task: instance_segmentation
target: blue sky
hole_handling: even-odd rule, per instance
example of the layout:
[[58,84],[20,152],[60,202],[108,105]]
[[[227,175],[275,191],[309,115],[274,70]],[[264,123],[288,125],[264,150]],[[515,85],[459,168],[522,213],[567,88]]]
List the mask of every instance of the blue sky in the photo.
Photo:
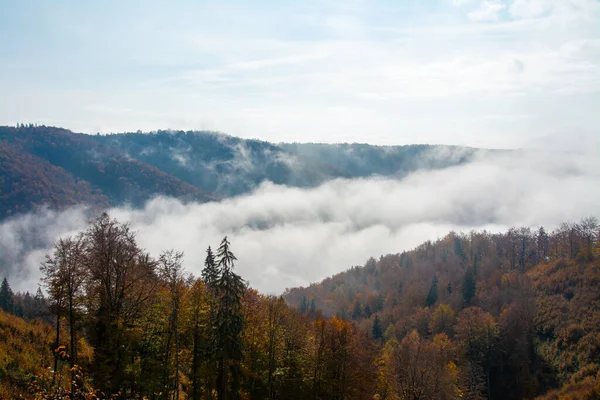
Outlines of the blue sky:
[[89,133],[165,129],[207,129],[272,141],[369,142],[379,144],[442,143],[489,147],[531,147],[561,149],[600,149],[600,0],[538,0],[238,1],[203,2],[199,1],[19,1],[0,2],[0,125],[27,122],[55,125]]

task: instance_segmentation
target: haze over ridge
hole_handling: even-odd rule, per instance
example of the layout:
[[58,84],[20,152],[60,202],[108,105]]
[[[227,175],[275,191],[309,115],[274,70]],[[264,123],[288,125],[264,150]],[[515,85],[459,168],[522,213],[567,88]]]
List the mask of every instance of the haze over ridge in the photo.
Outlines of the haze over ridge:
[[[418,171],[399,179],[380,178],[336,179],[313,188],[294,188],[265,182],[252,193],[205,204],[187,203],[160,197],[148,202],[141,210],[124,207],[109,210],[112,216],[131,223],[138,232],[139,243],[153,254],[169,247],[186,251],[185,267],[196,274],[201,268],[204,248],[226,234],[235,243],[240,261],[238,271],[256,288],[265,292],[280,293],[287,287],[305,285],[364,262],[368,257],[410,249],[426,240],[433,240],[453,230],[487,229],[497,231],[520,225],[552,229],[562,222],[600,214],[600,158],[569,153],[523,151],[514,153],[481,153],[471,162],[438,170]],[[57,213],[48,211],[8,220],[0,224],[0,247],[3,265],[12,266],[8,275],[18,277],[25,288],[38,279],[37,267],[44,253],[59,235],[72,234],[86,225],[87,216],[81,207]]]

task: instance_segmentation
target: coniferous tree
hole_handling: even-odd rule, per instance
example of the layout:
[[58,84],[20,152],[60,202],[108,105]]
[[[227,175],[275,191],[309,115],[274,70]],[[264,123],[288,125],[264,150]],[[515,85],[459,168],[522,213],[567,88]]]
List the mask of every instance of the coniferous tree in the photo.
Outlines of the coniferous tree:
[[216,283],[218,306],[215,324],[217,341],[216,345],[218,365],[217,370],[217,391],[219,400],[239,399],[239,391],[241,384],[241,362],[243,358],[242,333],[244,325],[244,319],[241,301],[245,291],[246,285],[242,278],[233,271],[234,264],[237,259],[230,249],[230,244],[226,236],[222,241],[216,256],[218,270],[220,275]]
[[373,338],[377,340],[383,337],[383,332],[381,324],[378,315],[375,315],[374,322],[373,320],[372,330],[371,330]]
[[438,297],[438,280],[436,276],[434,276],[430,289],[425,301],[425,306],[429,307],[433,306],[436,302]]
[[316,311],[317,311],[314,297],[311,301],[310,306],[310,316],[313,317],[316,315]]
[[219,273],[211,247],[209,246],[206,252],[207,254],[205,259],[204,268],[202,271],[202,278],[205,284],[210,290],[214,290],[217,282],[219,278]]
[[472,268],[468,268],[463,279],[462,288],[462,293],[465,304],[469,304],[471,300],[474,296],[476,291],[476,283],[473,270]]
[[351,316],[353,320],[357,320],[361,318],[362,314],[362,308],[360,303],[356,301],[353,307],[352,315]]
[[6,312],[13,313],[14,309],[14,301],[13,297],[14,295],[12,291],[8,282],[7,278],[5,277],[2,282],[0,289],[0,307]]
[[[218,290],[217,286],[220,276],[220,272],[216,263],[214,255],[210,246],[206,249],[206,256],[203,269],[201,274],[208,293],[208,333],[207,340],[203,345],[203,351],[209,364],[213,370],[217,368],[215,364],[218,350],[217,335],[217,329],[216,325],[218,306]],[[213,379],[209,379],[206,383],[206,390],[211,398],[215,383]],[[196,380],[195,390],[197,394],[197,381]],[[198,368],[197,363],[194,368]]]
[[307,300],[306,296],[303,296],[300,306],[299,311],[304,314],[307,313],[308,307]]

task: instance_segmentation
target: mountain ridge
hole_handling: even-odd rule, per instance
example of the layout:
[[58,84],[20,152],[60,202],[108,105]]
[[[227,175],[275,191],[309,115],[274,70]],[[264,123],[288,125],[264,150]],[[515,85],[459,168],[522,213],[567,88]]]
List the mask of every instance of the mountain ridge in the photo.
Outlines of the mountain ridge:
[[[446,168],[472,161],[479,149],[456,146],[428,145],[381,146],[362,144],[323,144],[305,143],[276,144],[254,139],[244,139],[221,133],[205,131],[158,131],[146,133],[136,132],[101,135],[76,133],[64,128],[31,125],[0,126],[0,138],[4,151],[0,172],[3,177],[0,195],[3,201],[0,211],[0,219],[30,211],[43,206],[59,209],[82,203],[101,209],[126,204],[140,206],[153,197],[163,195],[187,201],[214,201],[251,192],[263,182],[268,181],[281,185],[304,188],[314,187],[336,178],[361,178],[380,176],[400,178],[418,170]],[[46,182],[44,191],[35,197],[30,191],[41,182]]]

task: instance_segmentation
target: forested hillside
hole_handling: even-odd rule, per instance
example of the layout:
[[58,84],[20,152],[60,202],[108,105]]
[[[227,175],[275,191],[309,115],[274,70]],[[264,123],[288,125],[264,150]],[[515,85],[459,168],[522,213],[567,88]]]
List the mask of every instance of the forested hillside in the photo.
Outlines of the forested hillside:
[[100,208],[130,204],[137,207],[157,195],[162,195],[201,202],[247,193],[266,181],[294,187],[312,187],[332,179],[377,176],[402,177],[415,170],[442,168],[467,162],[475,157],[476,149],[447,146],[414,145],[408,146],[375,146],[359,144],[333,145],[311,144],[272,144],[262,141],[241,139],[214,132],[176,131],[161,131],[150,133],[130,133],[106,135],[91,135],[77,134],[65,129],[44,126],[20,125],[16,127],[0,127],[0,219],[32,210],[41,206],[60,209],[77,204],[89,204]]
[[[394,371],[403,383],[396,390],[417,390],[416,386],[407,389],[405,379],[420,368],[430,368],[427,355],[419,355],[419,348],[426,352],[439,345],[440,340],[452,349],[448,356],[460,371],[456,377],[458,386],[466,398],[518,399],[535,397],[553,387],[562,387],[563,395],[550,394],[545,398],[598,398],[600,391],[598,376],[600,369],[600,267],[598,263],[600,228],[594,217],[576,223],[566,223],[550,234],[543,229],[515,228],[503,234],[493,234],[486,232],[452,233],[434,242],[427,242],[411,251],[370,260],[362,267],[356,267],[306,288],[289,289],[284,296],[287,302],[301,310],[320,309],[327,315],[354,321],[360,329],[368,332],[383,345],[381,359],[403,357],[415,366]],[[418,385],[425,385],[442,378],[423,375]],[[388,383],[392,389],[398,383]]]
[[[157,258],[152,258],[136,245],[134,231],[103,214],[86,231],[74,237],[60,239],[43,264],[44,284],[48,294],[45,299],[52,325],[25,321],[15,316],[0,312],[0,393],[25,398],[62,399],[73,398],[228,399],[251,398],[256,399],[371,398],[375,390],[376,372],[372,364],[377,345],[351,323],[340,319],[322,319],[318,314],[308,315],[288,307],[281,298],[262,295],[247,287],[245,281],[234,272],[236,258],[226,237],[213,253],[209,246],[201,278],[189,275],[182,267],[183,254],[168,249]],[[17,307],[26,296],[13,294],[6,279],[0,290],[0,305],[4,310],[35,318]]]
[[27,212],[40,205],[46,205],[51,208],[56,209],[82,204],[90,204],[106,208],[109,204],[108,198],[98,190],[93,190],[87,182],[76,178],[62,168],[52,164],[46,160],[31,154],[14,145],[0,140],[0,218]]
[[[415,250],[368,261],[364,267],[355,268],[307,288],[291,289],[283,297],[265,296],[250,288],[234,269],[238,262],[226,237],[214,251],[208,248],[201,277],[193,277],[182,268],[183,254],[169,249],[154,259],[138,246],[131,228],[103,214],[79,235],[59,240],[42,265],[47,296],[14,294],[5,280],[0,289],[0,307],[29,319],[44,318],[49,324],[26,321],[0,312],[0,393],[27,398],[116,398],[185,399],[519,399],[599,399],[600,393],[600,235],[598,222],[591,217],[576,224],[564,224],[556,231],[513,229],[501,235],[483,232],[453,233],[435,242],[426,242]],[[33,301],[48,311],[42,315],[31,312]]]
[[78,204],[89,204],[100,208],[128,203],[139,205],[154,196],[160,194],[181,198],[187,200],[206,201],[218,198],[144,163],[127,156],[116,149],[97,143],[90,135],[76,134],[64,129],[48,127],[30,126],[8,127],[0,127],[0,176],[2,180],[0,188],[0,219],[23,212],[31,211],[35,207],[44,206],[59,209]]
[[351,178],[375,176],[402,176],[420,169],[442,168],[467,162],[474,156],[475,149],[451,146],[411,145],[407,146],[377,146],[365,144],[318,144],[284,143],[276,144],[255,140],[245,140],[214,132],[178,131],[160,131],[151,133],[131,133],[93,136],[94,140],[107,144],[133,157],[198,187],[226,197],[250,191],[266,180],[279,184],[301,187],[314,186],[334,178]]

